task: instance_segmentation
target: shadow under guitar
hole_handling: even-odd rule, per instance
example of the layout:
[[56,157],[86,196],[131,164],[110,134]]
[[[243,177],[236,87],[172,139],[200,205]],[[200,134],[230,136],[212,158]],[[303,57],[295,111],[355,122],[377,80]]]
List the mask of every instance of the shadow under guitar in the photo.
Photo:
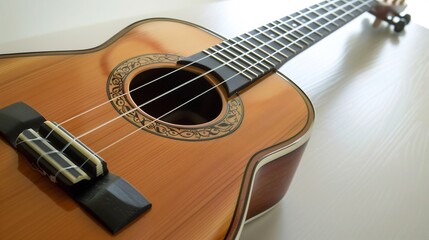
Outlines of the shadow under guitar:
[[[66,211],[72,211],[78,207],[74,201],[59,187],[50,181],[47,177],[42,175],[36,170],[32,167],[22,154],[18,154],[18,171],[26,178],[33,183],[36,187],[53,201],[56,205],[60,207]],[[52,191],[52,188],[57,188],[57,191]]]

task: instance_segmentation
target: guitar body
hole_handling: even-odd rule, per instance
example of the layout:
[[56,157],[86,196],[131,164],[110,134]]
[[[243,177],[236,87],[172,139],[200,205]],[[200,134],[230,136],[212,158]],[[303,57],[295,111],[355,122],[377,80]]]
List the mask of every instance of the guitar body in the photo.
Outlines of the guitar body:
[[[119,233],[112,235],[96,221],[60,188],[32,168],[23,157],[4,140],[0,142],[0,171],[2,178],[0,182],[0,230],[3,239],[111,239],[232,239],[238,236],[244,222],[270,209],[283,197],[290,183],[306,143],[314,118],[313,108],[305,94],[289,80],[277,73],[273,73],[229,98],[221,86],[217,87],[220,110],[213,119],[205,123],[193,125],[168,124],[150,125],[152,129],[140,130],[132,121],[134,116],[122,117],[83,137],[81,141],[97,152],[131,132],[138,131],[99,153],[107,162],[110,171],[127,180],[153,204],[152,208]],[[21,54],[0,56],[0,108],[22,100],[35,109],[47,119],[59,123],[109,100],[118,76],[124,89],[129,88],[129,80],[145,69],[174,65],[174,59],[178,56],[188,56],[221,42],[219,37],[197,26],[175,20],[153,19],[133,24],[102,45],[93,49],[78,51]],[[119,116],[121,102],[102,105],[97,109],[65,123],[63,127],[76,136],[80,135],[106,122]],[[212,84],[217,83],[216,76],[210,76]],[[128,70],[121,63],[130,64]]]

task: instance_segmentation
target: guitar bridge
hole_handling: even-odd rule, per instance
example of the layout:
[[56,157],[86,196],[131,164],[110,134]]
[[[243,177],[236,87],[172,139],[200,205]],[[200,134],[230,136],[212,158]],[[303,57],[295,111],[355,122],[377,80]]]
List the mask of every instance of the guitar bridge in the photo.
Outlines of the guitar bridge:
[[49,177],[54,182],[59,184],[68,191],[76,191],[90,181],[94,181],[99,177],[106,175],[108,171],[106,162],[62,127],[55,123],[50,121],[45,121],[39,128],[38,132],[31,128],[23,131],[18,137],[15,145],[19,151],[23,153],[33,166]]
[[0,110],[0,133],[8,142],[25,156],[32,166],[43,174],[48,176],[50,180],[62,187],[66,192],[94,216],[114,234],[151,207],[150,203],[132,186],[120,177],[109,172],[105,161],[66,130],[54,122],[46,121],[44,117],[25,103],[19,102],[6,107]]

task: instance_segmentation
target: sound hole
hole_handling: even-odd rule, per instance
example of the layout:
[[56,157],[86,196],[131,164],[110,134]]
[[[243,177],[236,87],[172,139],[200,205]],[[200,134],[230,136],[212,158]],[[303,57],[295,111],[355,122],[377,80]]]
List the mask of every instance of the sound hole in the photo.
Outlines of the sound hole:
[[[130,83],[130,95],[135,104],[146,113],[155,118],[159,118],[163,121],[174,124],[185,125],[195,125],[209,122],[216,118],[221,113],[222,107],[222,100],[220,95],[211,82],[203,77],[199,77],[199,74],[184,70],[180,70],[170,74],[169,73],[177,69],[169,68],[158,68],[154,69],[150,69],[140,73],[133,78]],[[182,104],[189,101],[190,102],[166,115],[164,115]],[[191,101],[189,100],[208,90],[208,92]],[[182,87],[181,85],[193,80]],[[179,86],[179,89],[172,90]],[[156,97],[160,97],[153,101]]]

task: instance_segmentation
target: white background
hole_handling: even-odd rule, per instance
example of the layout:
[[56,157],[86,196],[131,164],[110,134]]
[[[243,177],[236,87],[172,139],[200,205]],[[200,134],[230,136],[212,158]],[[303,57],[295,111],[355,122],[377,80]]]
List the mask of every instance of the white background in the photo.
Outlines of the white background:
[[[317,117],[311,140],[287,195],[271,212],[247,225],[242,235],[243,240],[256,239],[429,239],[429,49],[429,30],[421,26],[429,27],[426,1],[412,0],[408,11],[413,17],[413,22],[404,33],[398,35],[387,29],[385,25],[378,29],[372,29],[369,25],[373,18],[368,14],[363,15],[288,63],[280,70],[303,88],[315,105]],[[0,53],[77,49],[89,48],[99,45],[126,26],[138,20],[153,17],[171,17],[191,21],[213,30],[227,37],[234,36],[299,9],[315,1],[274,1],[216,0],[148,1],[126,0],[119,1],[57,0],[0,0]]]

